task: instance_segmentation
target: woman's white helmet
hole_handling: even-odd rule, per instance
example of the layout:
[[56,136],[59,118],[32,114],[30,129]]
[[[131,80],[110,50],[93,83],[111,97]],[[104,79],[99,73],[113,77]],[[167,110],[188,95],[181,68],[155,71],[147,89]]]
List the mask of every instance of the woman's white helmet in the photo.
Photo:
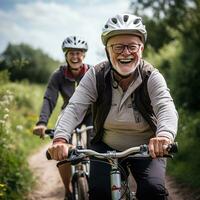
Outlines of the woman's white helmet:
[[145,43],[147,38],[147,32],[145,26],[142,22],[142,18],[135,15],[129,14],[117,14],[116,16],[109,18],[104,27],[103,30],[101,37],[103,44],[106,45],[109,38],[115,36],[115,35],[128,34],[137,35],[137,36],[141,37],[142,42]]
[[67,37],[63,42],[62,45],[62,49],[65,54],[69,49],[80,49],[86,51],[88,50],[88,45],[86,41],[82,38],[78,36],[71,36]]

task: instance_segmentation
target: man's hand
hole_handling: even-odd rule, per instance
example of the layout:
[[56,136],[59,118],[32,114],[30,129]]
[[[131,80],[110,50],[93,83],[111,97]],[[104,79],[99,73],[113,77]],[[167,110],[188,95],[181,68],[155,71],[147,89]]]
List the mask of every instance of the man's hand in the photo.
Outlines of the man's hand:
[[150,154],[152,158],[161,157],[166,154],[168,154],[167,149],[166,151],[167,146],[171,143],[171,140],[169,138],[165,137],[153,137],[155,138],[151,138],[148,146],[149,148],[149,154]]
[[63,160],[67,158],[68,154],[69,148],[73,147],[72,145],[62,141],[58,141],[60,142],[54,142],[52,146],[48,148],[48,151],[51,156],[52,159],[60,161],[61,160]]
[[45,130],[48,128],[44,125],[38,125],[34,127],[33,130],[33,134],[40,136],[40,138],[44,139],[45,134]]

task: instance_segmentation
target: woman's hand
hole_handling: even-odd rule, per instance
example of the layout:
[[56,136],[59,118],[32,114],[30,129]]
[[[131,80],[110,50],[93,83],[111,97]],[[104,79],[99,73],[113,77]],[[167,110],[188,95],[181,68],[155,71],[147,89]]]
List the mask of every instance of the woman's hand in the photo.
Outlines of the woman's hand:
[[34,127],[33,130],[33,134],[40,136],[40,138],[44,139],[45,135],[45,130],[47,129],[46,125],[38,125]]
[[151,138],[148,146],[149,150],[149,154],[150,154],[152,158],[161,157],[164,155],[168,154],[167,149],[166,151],[167,146],[171,143],[171,140],[170,139],[166,137],[160,137],[162,136],[158,137]]

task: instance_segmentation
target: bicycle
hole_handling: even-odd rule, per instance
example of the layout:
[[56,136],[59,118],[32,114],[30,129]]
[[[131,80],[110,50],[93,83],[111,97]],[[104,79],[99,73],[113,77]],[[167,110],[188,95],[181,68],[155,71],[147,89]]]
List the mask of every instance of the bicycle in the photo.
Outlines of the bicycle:
[[[136,200],[136,194],[130,190],[128,182],[128,177],[126,177],[124,183],[121,179],[121,173],[125,176],[125,172],[123,172],[118,162],[119,157],[120,158],[126,158],[130,156],[132,157],[141,158],[147,157],[148,158],[150,157],[148,153],[148,146],[144,144],[136,147],[132,147],[121,152],[112,151],[108,151],[105,153],[99,153],[93,150],[89,149],[74,148],[69,150],[69,155],[67,159],[59,162],[59,164],[63,164],[67,162],[69,162],[73,165],[75,165],[80,162],[84,161],[86,159],[90,158],[106,159],[108,160],[110,165],[111,165],[110,175],[111,183],[111,187],[112,200],[122,200],[120,199]],[[172,158],[173,157],[172,153],[176,153],[178,150],[178,144],[176,143],[172,143],[174,144],[171,144],[166,147],[169,154],[164,156],[164,157],[168,157]],[[87,181],[88,181],[89,174],[88,173],[85,177],[84,184],[88,185]],[[88,191],[83,189],[83,193],[81,195],[85,196],[85,193],[88,199]],[[80,195],[77,199],[82,199]]]
[[[72,187],[72,196],[73,200],[88,200],[89,198],[88,192],[89,190],[88,182],[89,176],[89,165],[90,160],[86,158],[86,159],[77,160],[71,161],[72,181],[71,179]],[[73,131],[72,136],[72,144],[76,146],[77,150],[78,149],[86,148],[88,140],[86,135],[85,139],[83,136],[86,131],[89,130],[93,129],[93,126],[87,126],[87,127],[79,129],[80,128],[77,128]],[[44,132],[52,139],[54,134],[54,129],[48,129]],[[66,160],[65,160],[57,163],[57,167],[58,167],[63,164],[66,163]],[[47,150],[46,155],[47,159],[50,160],[51,158]]]

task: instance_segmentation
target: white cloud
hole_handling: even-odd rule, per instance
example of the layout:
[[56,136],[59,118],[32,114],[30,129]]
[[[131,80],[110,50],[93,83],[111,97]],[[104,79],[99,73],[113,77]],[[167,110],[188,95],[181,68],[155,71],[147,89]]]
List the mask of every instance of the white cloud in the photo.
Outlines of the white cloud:
[[86,57],[86,62],[93,64],[95,64],[103,58],[98,55],[98,52],[103,52],[104,47],[101,43],[100,35],[102,27],[108,18],[120,12],[127,12],[129,5],[129,0],[110,0],[105,1],[93,0],[88,1],[82,0],[78,0],[70,4],[59,4],[55,2],[46,3],[39,1],[26,4],[17,4],[12,10],[4,11],[0,9],[0,50],[1,52],[5,49],[8,42],[15,43],[19,43],[23,42],[31,45],[36,48],[40,48],[51,56],[56,59],[63,60],[63,55],[61,49],[61,42],[69,35],[79,35],[84,37],[88,42],[89,46],[89,50]]

